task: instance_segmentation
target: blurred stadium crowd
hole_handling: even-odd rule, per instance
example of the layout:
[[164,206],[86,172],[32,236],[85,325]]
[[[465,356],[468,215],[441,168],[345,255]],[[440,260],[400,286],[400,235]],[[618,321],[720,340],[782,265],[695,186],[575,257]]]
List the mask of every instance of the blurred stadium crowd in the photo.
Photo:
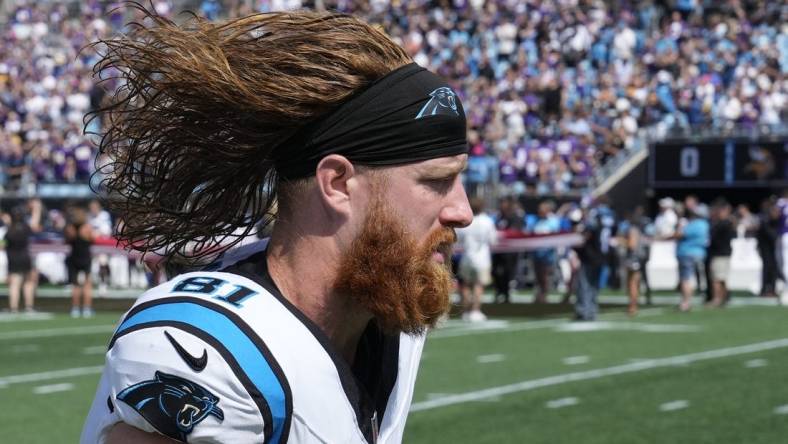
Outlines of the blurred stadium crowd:
[[[469,191],[475,195],[482,185],[494,184],[496,194],[564,195],[584,189],[596,167],[636,142],[640,129],[711,128],[722,131],[733,125],[779,125],[785,120],[788,94],[788,7],[782,2],[759,0],[696,0],[611,2],[572,0],[316,1],[282,0],[175,2],[156,0],[151,3],[160,15],[175,17],[184,6],[209,19],[305,7],[329,8],[358,15],[380,26],[407,49],[416,61],[445,77],[462,97],[470,125],[471,159],[465,179]],[[95,148],[83,134],[83,114],[98,107],[106,95],[91,76],[97,50],[86,44],[122,31],[135,16],[122,2],[91,1],[73,2],[18,0],[4,3],[0,65],[0,155],[3,190],[33,189],[36,183],[87,182],[94,168]]]

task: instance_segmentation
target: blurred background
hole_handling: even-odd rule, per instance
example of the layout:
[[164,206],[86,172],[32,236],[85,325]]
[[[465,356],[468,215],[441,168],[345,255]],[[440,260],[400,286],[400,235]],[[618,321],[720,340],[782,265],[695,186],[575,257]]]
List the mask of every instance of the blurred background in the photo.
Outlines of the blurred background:
[[[788,241],[788,3],[779,1],[695,0],[642,1],[522,0],[365,1],[153,0],[148,7],[179,22],[187,9],[210,20],[299,8],[330,9],[356,15],[382,28],[420,64],[445,78],[462,99],[469,123],[470,158],[463,180],[477,216],[461,235],[454,263],[458,279],[452,314],[428,340],[405,442],[526,442],[575,443],[783,442],[788,434],[788,391],[784,384],[788,363],[788,319],[785,281]],[[100,373],[107,341],[118,319],[140,293],[164,278],[117,245],[112,235],[120,221],[94,198],[101,176],[93,173],[104,161],[83,129],[83,117],[108,99],[91,72],[98,56],[88,43],[124,32],[138,12],[121,2],[0,0],[0,233],[4,247],[0,257],[0,401],[1,442],[76,442]],[[485,242],[475,242],[485,230],[492,231]],[[97,118],[86,131],[100,130]]]

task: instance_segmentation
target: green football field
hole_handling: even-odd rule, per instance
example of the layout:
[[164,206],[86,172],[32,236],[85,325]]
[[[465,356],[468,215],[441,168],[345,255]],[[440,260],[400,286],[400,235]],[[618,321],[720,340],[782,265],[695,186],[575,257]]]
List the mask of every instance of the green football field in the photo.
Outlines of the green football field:
[[[572,323],[561,317],[491,319],[488,323],[469,325],[454,320],[431,334],[426,346],[404,442],[411,443],[784,443],[788,442],[788,309],[776,306],[745,306],[722,309],[698,309],[690,313],[679,313],[668,307],[647,309],[631,320],[620,312],[608,311],[595,323]],[[120,313],[101,313],[92,320],[73,320],[62,314],[23,319],[0,316],[0,442],[5,443],[76,443],[95,389],[107,342]]]

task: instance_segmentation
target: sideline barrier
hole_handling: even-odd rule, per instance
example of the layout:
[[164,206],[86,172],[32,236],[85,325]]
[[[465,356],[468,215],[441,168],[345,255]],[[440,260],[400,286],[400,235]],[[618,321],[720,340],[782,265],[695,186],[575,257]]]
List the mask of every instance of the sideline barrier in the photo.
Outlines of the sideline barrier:
[[[110,286],[118,288],[143,288],[147,285],[144,272],[133,264],[140,258],[140,253],[125,250],[117,245],[115,240],[111,238],[98,239],[91,249],[94,255],[93,274],[97,276],[99,266],[95,258],[102,254],[107,254],[110,268]],[[732,241],[731,269],[727,281],[729,290],[746,291],[756,294],[760,291],[762,262],[757,252],[757,242],[751,238],[737,238]],[[579,245],[582,241],[582,236],[577,233],[562,233],[543,235],[526,235],[513,231],[502,232],[499,242],[492,249],[494,253],[527,252],[542,248],[559,248]],[[650,258],[646,268],[652,290],[675,290],[678,285],[678,265],[675,255],[676,241],[654,241],[651,247]],[[30,249],[36,268],[51,283],[64,283],[67,279],[65,259],[71,247],[57,239],[32,243]],[[5,251],[0,251],[0,282],[5,282],[7,277],[7,259]]]

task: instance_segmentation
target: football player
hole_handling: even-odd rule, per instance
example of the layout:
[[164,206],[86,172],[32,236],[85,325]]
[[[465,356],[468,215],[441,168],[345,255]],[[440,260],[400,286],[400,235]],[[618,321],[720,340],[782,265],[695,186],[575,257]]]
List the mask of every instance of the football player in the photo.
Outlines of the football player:
[[[194,20],[180,26],[148,11],[146,21],[128,36],[102,42],[106,49],[96,70],[122,76],[113,102],[99,113],[107,125],[99,149],[110,157],[105,183],[109,206],[125,221],[118,237],[136,250],[161,253],[169,264],[184,263],[192,269],[144,293],[122,318],[109,344],[104,371],[82,435],[82,443],[286,443],[393,443],[401,441],[426,332],[448,310],[451,283],[449,261],[455,228],[467,226],[473,217],[459,176],[467,161],[466,121],[461,103],[449,84],[414,63],[403,50],[375,28],[346,15],[309,12],[261,14],[221,23]],[[228,246],[248,237],[261,220],[274,222],[271,238],[229,250]]]

